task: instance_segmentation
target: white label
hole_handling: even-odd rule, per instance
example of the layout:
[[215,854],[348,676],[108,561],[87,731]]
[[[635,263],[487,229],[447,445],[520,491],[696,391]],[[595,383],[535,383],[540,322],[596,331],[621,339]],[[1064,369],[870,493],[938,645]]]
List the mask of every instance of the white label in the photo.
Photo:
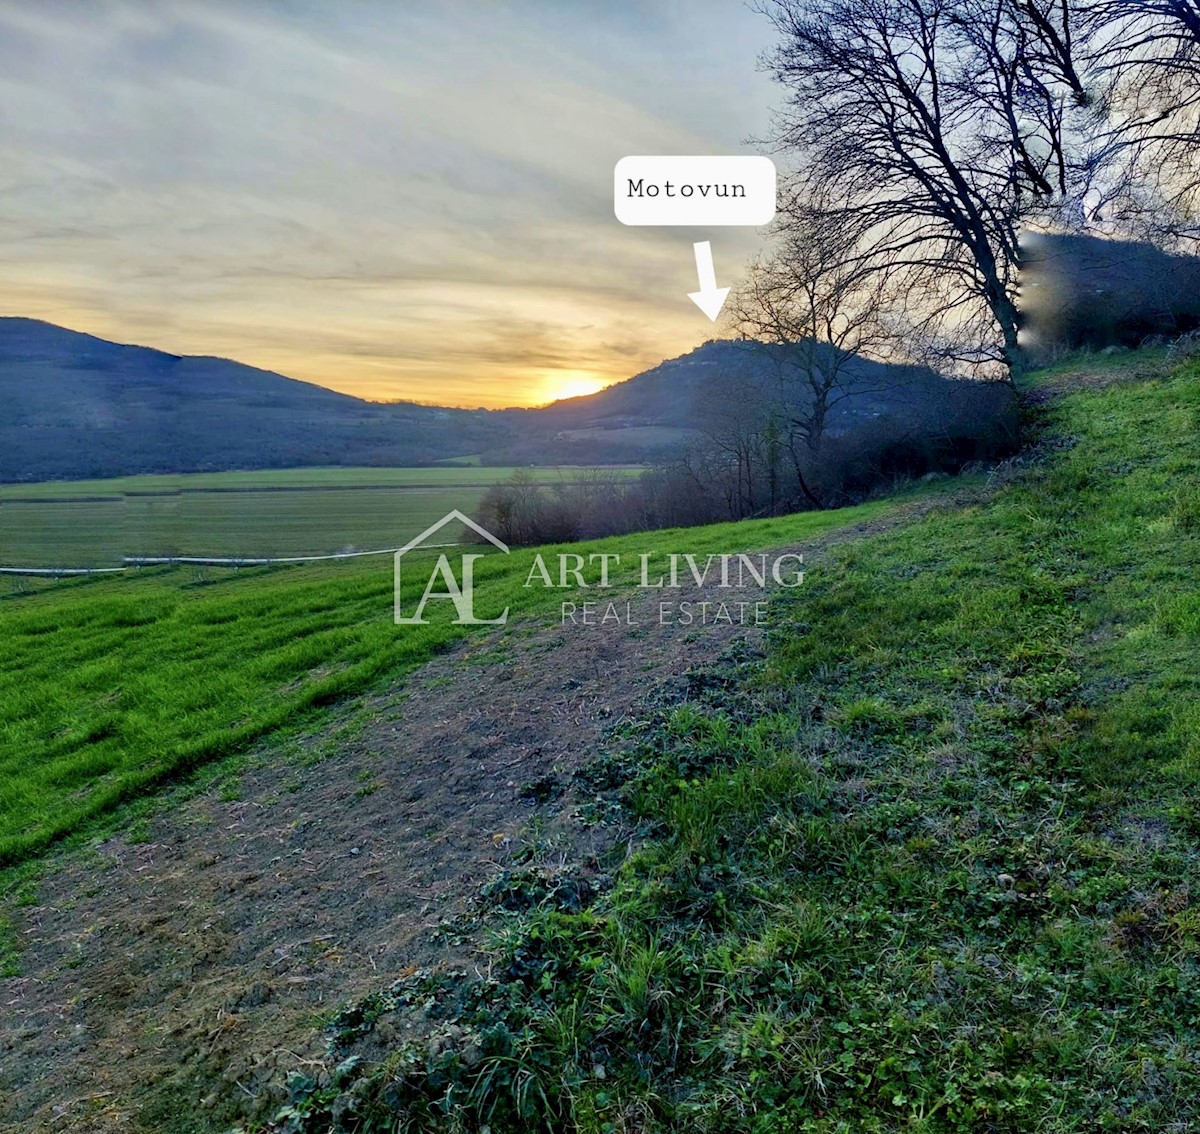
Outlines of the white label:
[[762,226],[772,221],[776,206],[776,169],[770,158],[759,156],[626,156],[616,163],[614,181],[614,207],[617,220],[626,225],[651,226]]

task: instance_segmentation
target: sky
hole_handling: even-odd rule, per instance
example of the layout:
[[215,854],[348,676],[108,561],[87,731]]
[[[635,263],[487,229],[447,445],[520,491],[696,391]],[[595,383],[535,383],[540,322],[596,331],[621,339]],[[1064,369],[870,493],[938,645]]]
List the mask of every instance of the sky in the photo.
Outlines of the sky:
[[686,296],[697,287],[692,241],[711,239],[719,285],[731,283],[763,241],[757,230],[622,227],[612,214],[612,166],[626,154],[732,154],[760,152],[777,94],[756,61],[771,44],[771,25],[739,0],[214,0],[0,0],[0,314],[36,317],[123,342],[228,357],[365,397],[475,406],[538,404],[621,380],[714,337],[714,327]]

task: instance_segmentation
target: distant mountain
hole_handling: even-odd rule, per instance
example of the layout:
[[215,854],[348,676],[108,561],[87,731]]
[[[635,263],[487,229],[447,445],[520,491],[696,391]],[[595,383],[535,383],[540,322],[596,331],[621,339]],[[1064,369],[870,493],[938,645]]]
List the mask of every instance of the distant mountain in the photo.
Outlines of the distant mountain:
[[1169,338],[1200,330],[1200,256],[1171,254],[1149,243],[1113,240],[1078,234],[1026,233],[1021,240],[1021,286],[1023,334],[1036,354],[1052,357],[1056,349],[1103,349],[1113,346],[1138,347],[1154,336]]
[[[683,356],[665,361],[636,376],[591,395],[561,401],[533,412],[547,421],[570,423],[573,428],[661,427],[690,429],[703,422],[717,391],[729,395],[761,384],[778,361],[786,366],[800,355],[800,348],[770,346],[748,341],[712,340]],[[851,402],[861,407],[869,392],[879,390],[883,404],[896,403],[898,387],[911,388],[914,383],[941,386],[949,381],[926,369],[893,366],[864,358],[851,358],[841,370],[845,387],[852,392]],[[826,345],[824,351],[832,356],[834,348]]]
[[[798,359],[812,359],[812,344],[781,347],[743,341],[716,340],[592,395],[561,401],[537,410],[506,411],[518,420],[511,457],[516,464],[533,452],[574,451],[578,461],[595,460],[578,454],[638,452],[643,460],[658,458],[677,450],[689,436],[722,428],[723,421],[772,389],[781,372],[795,380]],[[896,365],[845,355],[840,374],[841,390],[828,420],[827,437],[843,437],[886,420],[892,434],[982,436],[998,428],[1007,434],[1016,430],[1011,392],[1004,384],[951,380],[927,368]],[[835,349],[827,344],[822,349],[832,355]]]
[[[415,466],[476,453],[488,464],[593,464],[649,462],[676,453],[686,439],[755,395],[772,360],[755,344],[716,340],[597,393],[535,409],[489,411],[373,403],[225,359],[176,355],[144,347],[122,345],[36,320],[0,317],[0,482],[90,478],[133,474],[326,465]],[[881,416],[916,431],[955,415],[984,416],[1004,412],[1005,392],[976,383],[952,382],[933,373],[853,358],[849,372],[853,395],[840,404],[829,428],[842,432]]]
[[221,358],[180,356],[144,347],[122,345],[32,319],[0,317],[0,481],[103,477],[126,474],[342,464],[367,465],[414,465],[481,450],[501,435],[486,413],[411,405],[379,405]]

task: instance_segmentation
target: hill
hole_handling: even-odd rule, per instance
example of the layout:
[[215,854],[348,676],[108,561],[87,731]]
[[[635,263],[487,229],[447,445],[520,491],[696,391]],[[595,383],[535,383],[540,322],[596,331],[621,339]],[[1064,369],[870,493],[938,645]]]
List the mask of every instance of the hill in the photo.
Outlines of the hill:
[[1200,329],[1200,257],[1168,253],[1150,243],[1113,240],[1075,234],[1026,233],[1021,242],[1021,294],[1023,340],[1032,353],[1052,356],[1055,351],[1084,348],[1138,347],[1155,338],[1174,338]]
[[484,413],[409,405],[378,405],[221,358],[179,356],[144,347],[121,345],[33,319],[0,318],[0,398],[6,409],[0,428],[0,482],[96,478],[147,473],[193,472],[320,465],[416,465],[485,447],[491,436]]
[[[564,400],[533,411],[507,411],[516,420],[516,445],[525,447],[505,454],[516,464],[523,451],[568,453],[621,453],[636,449],[642,458],[667,456],[694,434],[724,429],[726,423],[744,413],[747,405],[777,392],[781,374],[793,383],[792,397],[803,398],[800,370],[812,350],[807,346],[780,347],[745,341],[715,340],[592,395]],[[844,355],[839,388],[828,422],[828,437],[851,440],[884,422],[896,437],[928,437],[956,433],[982,442],[980,449],[1001,448],[1014,427],[1011,392],[1004,384],[955,381],[926,368],[890,364]],[[823,351],[831,357],[836,349],[827,345]]]
[[[486,465],[629,464],[663,459],[765,384],[775,363],[754,344],[714,341],[588,397],[565,400],[538,409],[489,411],[369,402],[225,359],[174,355],[146,347],[122,345],[31,319],[0,318],[0,396],[7,411],[0,425],[0,482],[102,478],[128,475],[315,466],[416,466],[478,454]],[[981,436],[1005,427],[1010,405],[1007,389],[989,384],[954,382],[929,372],[856,359],[847,368],[848,396],[831,418],[831,432],[846,434],[885,419],[899,435],[923,435],[950,429]]]

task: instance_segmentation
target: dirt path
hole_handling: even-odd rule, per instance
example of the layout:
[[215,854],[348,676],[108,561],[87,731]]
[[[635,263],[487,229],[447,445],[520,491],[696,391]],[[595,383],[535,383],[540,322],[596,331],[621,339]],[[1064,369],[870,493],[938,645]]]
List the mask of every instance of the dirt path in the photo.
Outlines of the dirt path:
[[[266,746],[249,760],[233,800],[227,783],[161,806],[138,844],[120,836],[89,852],[60,853],[40,885],[37,906],[15,911],[24,944],[22,976],[0,982],[0,1130],[88,1132],[220,1130],[238,1113],[252,1115],[274,1104],[268,1087],[316,1056],[321,1046],[320,1019],[339,1004],[386,985],[415,966],[471,964],[470,944],[433,931],[446,920],[469,912],[480,887],[509,859],[511,841],[538,808],[520,794],[525,785],[554,771],[565,775],[600,754],[607,733],[661,683],[719,655],[734,637],[757,637],[753,626],[656,626],[656,597],[644,597],[633,607],[641,625],[517,625],[468,641],[404,679],[395,690],[338,710],[322,733],[297,749]],[[683,597],[733,602],[759,599],[758,590],[690,593]]]

